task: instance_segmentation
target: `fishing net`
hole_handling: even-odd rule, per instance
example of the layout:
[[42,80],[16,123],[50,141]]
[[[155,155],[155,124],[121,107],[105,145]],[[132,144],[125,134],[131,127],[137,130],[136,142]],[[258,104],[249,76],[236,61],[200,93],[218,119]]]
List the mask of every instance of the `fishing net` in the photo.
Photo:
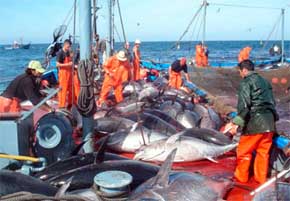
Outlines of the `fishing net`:
[[63,36],[67,29],[67,26],[65,25],[60,25],[59,27],[54,30],[53,34],[54,42],[58,40],[59,38]]

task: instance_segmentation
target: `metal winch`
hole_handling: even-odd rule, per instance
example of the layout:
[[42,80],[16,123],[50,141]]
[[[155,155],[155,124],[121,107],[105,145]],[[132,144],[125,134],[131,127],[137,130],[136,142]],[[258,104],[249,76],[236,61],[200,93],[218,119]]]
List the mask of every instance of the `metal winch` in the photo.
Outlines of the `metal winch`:
[[94,187],[98,196],[103,200],[106,201],[120,201],[127,200],[129,192],[130,192],[130,185],[133,179],[133,177],[129,174],[125,172],[121,171],[106,171],[96,175],[94,178]]

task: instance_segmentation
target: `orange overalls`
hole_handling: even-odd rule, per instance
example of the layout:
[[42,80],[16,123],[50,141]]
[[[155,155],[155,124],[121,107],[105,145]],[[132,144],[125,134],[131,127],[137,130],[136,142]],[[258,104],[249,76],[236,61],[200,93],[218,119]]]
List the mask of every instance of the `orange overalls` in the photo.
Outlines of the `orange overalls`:
[[182,83],[181,72],[176,72],[172,70],[170,70],[169,75],[169,86],[173,87],[174,88],[179,89],[181,87]]
[[261,183],[265,182],[267,178],[269,159],[269,153],[272,143],[273,132],[269,132],[267,133],[258,134],[252,135],[241,135],[240,140],[237,150],[237,164],[236,169],[234,174],[236,179],[241,182],[247,182],[249,177],[249,168],[251,163],[252,155],[253,150],[256,150],[256,155],[254,165],[254,178],[257,182]]
[[74,100],[74,104],[77,104],[78,98],[80,91],[80,83],[78,75],[78,73],[77,69],[74,69],[73,84],[74,84],[73,87]]
[[141,55],[139,49],[135,46],[134,45],[133,52],[134,55],[133,60],[133,80],[139,80],[140,78],[140,61]]
[[97,101],[97,105],[99,105],[103,104],[106,100],[109,93],[112,88],[114,88],[115,84],[115,76],[114,78],[115,73],[119,67],[121,63],[117,58],[116,55],[109,58],[104,65],[105,74],[104,79],[101,90],[99,100]]
[[1,96],[0,97],[0,113],[18,112],[22,111],[21,110],[20,101],[18,98],[8,98]]
[[197,67],[201,67],[203,66],[203,62],[204,52],[202,45],[196,45],[196,51],[195,62]]
[[131,70],[131,66],[129,62],[127,61],[123,62],[122,63],[117,70],[114,77],[115,81],[114,91],[115,95],[116,102],[118,103],[122,101],[123,101],[123,91],[122,93],[123,87],[123,83],[129,81],[129,80],[131,76],[130,74]]
[[245,60],[249,59],[250,53],[252,48],[247,46],[248,47],[243,48],[240,52],[238,56],[238,61],[239,63]]
[[208,66],[208,57],[205,52],[205,50],[203,47],[202,63],[203,68],[204,67]]
[[[59,106],[59,108],[64,108],[70,106],[72,106],[73,103],[76,103],[80,88],[79,81],[76,73],[74,72],[73,78],[74,80],[74,91],[73,93],[72,86],[72,66],[69,66],[65,67],[60,67],[59,70],[58,74],[59,76],[59,85],[61,88],[61,89],[58,94]],[[71,62],[72,60],[70,56],[66,56],[63,63],[64,64]],[[71,99],[74,98],[74,100]]]

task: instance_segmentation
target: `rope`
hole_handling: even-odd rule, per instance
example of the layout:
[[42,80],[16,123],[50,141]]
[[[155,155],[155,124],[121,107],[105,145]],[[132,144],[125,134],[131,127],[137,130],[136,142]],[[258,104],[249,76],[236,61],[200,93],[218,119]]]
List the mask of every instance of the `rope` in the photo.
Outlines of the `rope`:
[[[278,18],[278,19],[274,25],[266,40],[266,41],[263,45],[258,54],[259,55],[262,53],[268,44],[270,39],[272,36],[275,30],[279,30],[277,29],[277,25],[278,25],[280,21],[282,16],[280,14]],[[257,58],[256,56],[255,61]]]
[[173,47],[170,49],[173,49],[176,45],[180,43],[180,42],[186,34],[190,28],[192,24],[193,23],[200,12],[204,5],[202,5],[197,11],[186,28],[185,30],[180,37]]
[[[193,43],[194,43],[192,39],[193,39],[195,34],[197,25],[200,19],[201,13],[202,12],[200,12],[197,17],[195,24],[193,26],[192,33],[190,39],[191,42],[189,46],[189,54],[191,51],[192,46],[193,48]],[[198,30],[197,37],[196,35],[196,40],[197,42],[198,38],[200,30]],[[199,29],[201,28],[201,24],[199,28]]]
[[81,89],[80,92],[78,99],[78,109],[80,113],[84,116],[88,117],[93,115],[96,109],[95,99],[94,94],[94,74],[93,63],[89,60],[82,60],[79,65],[78,68],[78,74],[80,81],[80,85]]
[[120,42],[122,41],[122,40],[116,26],[115,25],[114,23],[114,28]]
[[70,16],[73,10],[74,6],[74,4],[73,4],[66,16],[62,24],[66,24],[66,22]]
[[121,12],[119,0],[115,0],[117,1],[118,11],[120,19],[122,29],[124,41],[124,42],[128,41],[126,39],[125,31],[124,27],[123,20]]

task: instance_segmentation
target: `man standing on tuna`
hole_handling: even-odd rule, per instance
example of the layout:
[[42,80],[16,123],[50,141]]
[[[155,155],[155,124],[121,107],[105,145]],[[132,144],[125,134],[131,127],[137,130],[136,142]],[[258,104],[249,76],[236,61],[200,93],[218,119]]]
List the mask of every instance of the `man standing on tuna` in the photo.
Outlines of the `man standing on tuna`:
[[275,122],[279,118],[275,109],[275,102],[272,91],[272,87],[269,82],[255,72],[254,71],[254,65],[252,61],[248,60],[245,60],[238,64],[240,75],[243,79],[240,84],[238,92],[238,104],[237,109],[238,115],[234,118],[232,122],[226,125],[226,128],[232,128],[231,133],[235,135],[238,126],[242,128],[242,133],[239,144],[237,148],[237,166],[234,175],[236,180],[240,182],[247,182],[249,178],[249,169],[253,152],[256,151],[256,155],[254,163],[254,178],[257,182],[262,183],[266,182],[269,163],[269,151],[271,147],[273,134],[275,131]]
[[135,44],[133,48],[133,79],[135,80],[139,80],[140,78],[140,65],[141,55],[139,47],[140,48],[141,41],[138,39],[136,39],[135,42]]
[[190,82],[190,81],[187,68],[186,59],[184,57],[179,60],[174,61],[169,68],[169,86],[173,87],[174,88],[179,89],[182,85],[182,81],[181,72],[182,70],[185,74],[185,77],[188,82]]
[[121,102],[123,100],[122,89],[123,89],[122,84],[130,79],[130,74],[131,66],[126,56],[124,51],[120,50],[117,54],[112,56],[105,62],[104,67],[105,75],[100,94],[100,96],[97,102],[97,106],[100,107],[104,104],[105,104],[109,93],[110,93],[111,89],[114,89],[115,98],[117,103]]

